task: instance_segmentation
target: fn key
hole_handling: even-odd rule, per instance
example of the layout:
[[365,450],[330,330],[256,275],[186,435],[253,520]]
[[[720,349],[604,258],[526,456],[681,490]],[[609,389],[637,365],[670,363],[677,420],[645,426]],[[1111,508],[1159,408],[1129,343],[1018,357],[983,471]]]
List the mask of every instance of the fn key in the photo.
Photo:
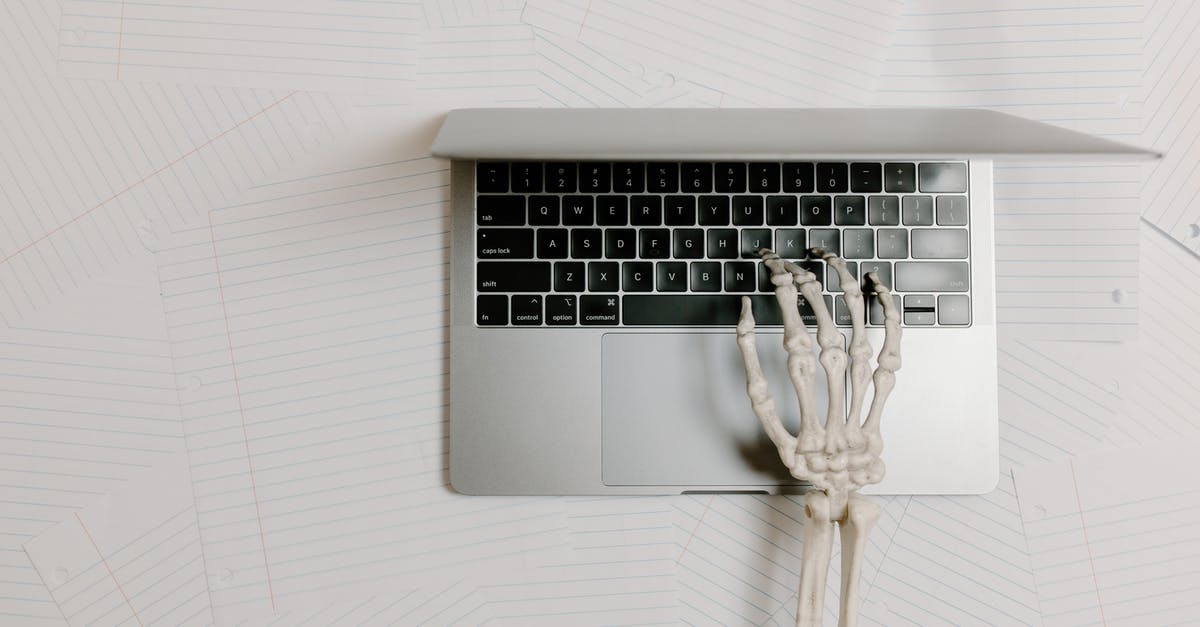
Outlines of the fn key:
[[476,314],[478,326],[503,326],[508,324],[508,297],[504,295],[478,295],[477,299]]

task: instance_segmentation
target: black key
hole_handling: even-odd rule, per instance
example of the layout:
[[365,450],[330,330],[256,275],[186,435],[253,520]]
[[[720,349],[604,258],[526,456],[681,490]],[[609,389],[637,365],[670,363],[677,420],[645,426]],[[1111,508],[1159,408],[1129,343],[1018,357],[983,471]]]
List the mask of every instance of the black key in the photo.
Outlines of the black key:
[[636,230],[623,228],[605,229],[605,257],[609,259],[632,259],[636,257]]
[[966,259],[968,255],[968,232],[964,229],[946,229],[933,228],[929,229],[913,229],[911,233],[911,256],[915,259]]
[[647,292],[653,290],[654,276],[653,263],[646,261],[622,262],[622,289],[626,292]]
[[641,258],[648,259],[665,259],[670,257],[670,234],[668,229],[639,229],[639,253]]
[[726,226],[730,224],[730,202],[728,196],[699,196],[699,224],[703,226]]
[[741,229],[740,243],[741,257],[749,259],[762,259],[758,251],[764,248],[770,248],[772,243],[772,235],[770,230],[766,229]]
[[750,192],[765,193],[777,193],[780,189],[780,166],[776,163],[750,163],[748,167],[748,187]]
[[825,193],[836,192],[845,192],[847,188],[848,169],[846,163],[816,163],[815,168],[816,191]]
[[739,247],[737,229],[709,229],[707,232],[707,257],[715,259],[736,259],[739,255]]
[[502,193],[508,191],[508,163],[502,162],[478,162],[476,169],[476,188],[479,193],[498,192]]
[[701,229],[675,229],[672,234],[673,245],[672,247],[673,257],[680,259],[699,259],[704,257],[704,231]]
[[758,226],[764,224],[764,205],[762,196],[735,196],[732,201],[733,224],[743,226]]
[[926,193],[932,192],[939,193],[967,193],[967,168],[965,163],[923,163],[918,166],[920,192]]
[[596,224],[603,226],[625,226],[628,221],[628,198],[624,196],[598,196],[596,199]]
[[584,262],[560,262],[554,264],[554,290],[560,292],[582,292],[585,288],[585,275],[586,271]]
[[678,191],[678,182],[679,168],[677,163],[669,163],[655,162],[647,164],[647,191],[657,193],[674,193]]
[[813,164],[808,162],[794,162],[782,164],[782,177],[783,191],[790,193],[810,193],[814,191],[814,171]]
[[584,325],[617,325],[620,320],[620,299],[617,295],[605,296],[585,296],[580,297],[580,307],[581,311],[580,322]]
[[476,274],[477,290],[483,292],[544,292],[550,290],[550,262],[538,261],[478,261]]
[[850,191],[858,193],[877,193],[882,191],[882,165],[879,163],[850,163]]
[[478,326],[503,326],[508,324],[508,297],[504,295],[477,295],[476,316]]
[[588,275],[588,290],[594,292],[616,292],[619,288],[619,278],[620,268],[618,262],[590,262],[587,269]]
[[908,257],[908,229],[877,229],[878,247],[877,256],[884,259],[904,259]]
[[758,266],[757,274],[758,280],[758,291],[763,292],[774,292],[775,287],[771,279],[771,271],[763,264],[761,263],[756,265]]
[[808,233],[809,241],[808,245],[810,249],[814,249],[818,248],[827,253],[840,254],[840,231],[835,229],[811,229]]
[[963,196],[938,196],[936,205],[937,223],[943,226],[963,226],[967,225],[969,212],[967,198]]
[[846,229],[843,231],[842,252],[842,256],[847,259],[869,259],[874,257],[874,238],[875,232],[871,229]]
[[566,193],[570,193],[575,192],[577,188],[576,181],[576,164],[564,162],[556,162],[552,163],[547,163],[545,167],[545,188],[547,192]]
[[645,191],[644,182],[645,164],[637,162],[613,163],[613,183],[612,188],[614,192],[625,193],[641,193]]
[[798,204],[795,196],[768,196],[766,200],[766,223],[771,226],[795,226],[798,222]]
[[724,266],[724,291],[729,292],[754,292],[756,288],[756,281],[757,275],[755,262],[726,262]]
[[867,273],[875,273],[878,277],[881,283],[885,285],[890,289],[893,287],[892,263],[884,261],[865,261],[860,264],[864,291],[872,291],[873,287],[867,279]]
[[602,246],[602,231],[599,229],[581,229],[572,229],[570,233],[571,239],[571,257],[578,259],[599,259],[602,255],[603,251]]
[[900,214],[898,197],[894,196],[871,196],[868,200],[868,210],[870,225],[895,226],[900,223]]
[[942,295],[938,297],[937,312],[938,323],[944,325],[965,325],[970,324],[970,308],[969,295]]
[[542,297],[538,295],[513,295],[511,304],[512,322],[515,325],[541,325],[543,321]]
[[656,282],[657,290],[663,292],[682,292],[687,290],[687,263],[683,262],[658,262],[656,269]]
[[854,226],[862,226],[866,224],[866,199],[862,196],[837,196],[833,199],[835,223],[839,225]]
[[538,226],[555,226],[559,224],[559,197],[555,196],[530,196],[528,200],[528,224]]
[[482,226],[517,226],[525,224],[525,197],[517,195],[497,195],[491,196],[481,195],[476,197],[476,203],[477,225]]
[[802,196],[800,200],[800,221],[802,225],[809,226],[827,226],[832,224],[832,201],[830,196]]
[[664,223],[669,226],[691,226],[696,224],[696,204],[694,196],[665,196],[664,217]]
[[[740,319],[742,295],[730,294],[640,294],[626,296],[622,299],[624,310],[623,322],[627,325],[660,326],[733,326]],[[773,294],[756,294],[747,296],[751,299],[752,309],[758,325],[782,326],[782,318],[777,299]],[[816,325],[816,316],[802,297],[798,301],[798,308],[805,325]],[[832,298],[826,295],[824,300],[831,305]]]
[[[879,303],[877,295],[873,291],[866,294],[868,309],[868,324],[875,326],[880,326],[884,324],[884,315],[882,307]],[[894,308],[900,312],[900,296],[893,294],[891,296],[894,303]]]
[[802,258],[806,256],[806,237],[803,229],[778,229],[776,232],[776,241],[775,252],[782,257],[786,259],[791,259]]
[[847,306],[843,295],[838,295],[834,297],[835,304],[834,319],[835,324],[839,326],[851,326],[853,322],[852,317]]
[[630,198],[630,224],[637,226],[657,226],[662,224],[662,196],[651,196],[635,195]]
[[477,257],[481,259],[528,259],[533,257],[533,232],[525,229],[503,229],[481,228],[477,230]]
[[548,325],[563,326],[569,326],[577,324],[578,318],[577,312],[578,300],[577,296],[564,295],[547,295],[545,299],[545,320]]
[[928,226],[933,224],[934,218],[933,198],[929,196],[917,196],[904,196],[902,202],[902,219],[904,225],[913,226]]
[[579,179],[579,191],[593,193],[606,193],[610,191],[610,184],[611,180],[610,169],[610,164],[601,162],[585,162],[580,164]]
[[715,292],[720,291],[722,274],[720,262],[692,262],[690,265],[690,287],[693,292]]
[[[826,280],[824,284],[830,292],[842,292],[841,280],[836,270],[830,265],[826,263]],[[855,282],[858,282],[858,262],[848,261],[846,263],[848,271]]]
[[538,193],[542,191],[542,182],[543,164],[536,162],[519,162],[511,164],[511,191],[519,193]]
[[891,193],[907,193],[916,191],[916,166],[912,163],[886,163],[884,166],[884,191]]
[[537,254],[538,258],[547,259],[566,259],[569,253],[568,244],[568,230],[559,228],[544,228],[537,230]]
[[562,199],[562,224],[569,226],[592,226],[594,219],[594,199],[590,196],[564,196]]
[[709,163],[683,163],[681,166],[681,183],[680,188],[682,192],[701,193],[707,193],[712,191],[712,165]]
[[896,262],[895,267],[895,289],[904,292],[966,292],[970,286],[969,268],[967,262],[941,262],[928,261],[924,262]]
[[746,191],[746,163],[716,163],[714,167],[714,171],[715,191],[725,193],[742,193]]

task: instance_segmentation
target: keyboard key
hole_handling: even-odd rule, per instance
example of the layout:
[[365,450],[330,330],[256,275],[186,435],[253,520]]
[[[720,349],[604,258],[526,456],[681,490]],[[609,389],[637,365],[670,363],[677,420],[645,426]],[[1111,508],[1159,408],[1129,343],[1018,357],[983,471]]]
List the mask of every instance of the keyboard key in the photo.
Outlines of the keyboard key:
[[585,288],[585,282],[586,270],[584,262],[572,262],[559,262],[554,264],[554,290],[560,292],[582,292]]
[[546,163],[545,182],[545,188],[547,192],[562,193],[571,193],[575,192],[577,188],[576,173],[576,164],[563,162]]
[[668,229],[639,229],[639,256],[645,259],[665,259],[670,257],[670,234]]
[[824,193],[839,192],[843,192],[847,191],[848,168],[846,163],[816,163],[815,168],[816,191]]
[[508,324],[508,297],[504,295],[477,295],[476,316],[478,326],[503,326]]
[[748,185],[749,191],[759,193],[775,193],[780,191],[780,167],[778,163],[763,163],[750,163],[748,166]]
[[875,234],[874,230],[868,229],[844,229],[843,234],[842,251],[841,255],[847,259],[869,259],[874,257],[874,238]]
[[796,263],[799,267],[812,273],[818,282],[822,285],[822,289],[824,289],[825,273],[826,264],[822,261],[811,259],[805,259],[803,260],[797,260]]
[[903,302],[905,311],[926,311],[930,312],[934,311],[935,303],[934,295],[922,294],[911,294],[904,296]]
[[557,228],[545,228],[537,230],[537,254],[538,258],[547,259],[564,259],[568,257],[568,230]]
[[538,193],[542,191],[542,182],[543,164],[536,162],[519,162],[511,164],[511,191],[519,193]]
[[710,229],[706,231],[707,245],[707,257],[715,259],[735,259],[739,257],[739,246],[738,233],[736,229]]
[[690,265],[690,287],[693,292],[716,292],[721,290],[721,262],[692,262]]
[[590,296],[586,295],[580,297],[580,322],[584,325],[615,325],[619,323],[620,317],[620,299],[617,295],[605,296]]
[[530,196],[528,200],[528,224],[538,226],[555,226],[559,224],[559,196]]
[[839,225],[854,226],[862,226],[866,224],[866,202],[864,196],[836,196],[833,201],[834,209],[835,223]]
[[927,226],[932,225],[934,220],[933,203],[932,197],[928,196],[904,196],[902,204],[902,217],[904,225],[913,226]]
[[647,163],[647,191],[655,193],[674,193],[678,191],[678,178],[679,172],[677,163]]
[[697,193],[707,193],[712,191],[712,165],[709,163],[696,163],[693,162],[681,164],[681,183],[680,188],[682,192]]
[[911,233],[911,251],[913,259],[966,259],[968,255],[968,232],[964,229],[938,229],[914,229]]
[[610,191],[611,184],[610,164],[601,162],[586,162],[580,164],[579,177],[579,191],[591,193],[606,193]]
[[548,325],[563,326],[569,326],[577,324],[578,320],[577,311],[577,297],[568,295],[547,295],[546,300],[545,320]]
[[878,247],[878,257],[885,259],[904,259],[908,257],[908,229],[877,229]]
[[903,313],[903,324],[909,326],[930,326],[934,324],[934,312],[916,312],[905,310]]
[[733,224],[743,226],[758,226],[764,224],[764,205],[762,196],[735,196],[732,201]]
[[634,195],[630,199],[630,224],[636,226],[658,226],[662,224],[662,196],[654,196]]
[[895,289],[904,292],[967,292],[970,282],[968,264],[964,262],[927,262],[896,262],[895,267]]
[[758,291],[763,292],[774,292],[775,288],[771,279],[771,272],[764,264],[760,263],[757,265],[758,269],[757,273],[758,279]]
[[888,163],[884,165],[883,175],[884,177],[884,191],[891,193],[908,193],[916,191],[916,166],[912,163]]
[[663,292],[683,292],[687,290],[687,275],[688,271],[686,262],[660,262],[656,264],[656,286],[658,291]]
[[877,193],[882,191],[882,165],[879,163],[852,163],[850,166],[850,191],[860,193]]
[[704,230],[700,229],[675,229],[672,233],[672,249],[673,257],[679,259],[699,259],[704,257]]
[[864,291],[873,291],[873,285],[870,284],[867,278],[868,273],[875,273],[878,277],[881,283],[891,289],[893,286],[893,280],[892,263],[885,261],[863,261],[860,266],[861,268],[861,280]]
[[499,195],[493,196],[481,195],[476,197],[476,205],[477,225],[482,226],[519,226],[525,224],[525,197],[517,195]]
[[776,245],[775,250],[777,254],[786,259],[791,259],[802,258],[806,256],[806,238],[804,229],[776,229]]
[[550,262],[538,261],[478,261],[476,273],[477,290],[481,292],[544,292],[550,290]]
[[965,163],[921,163],[918,168],[920,191],[924,193],[932,192],[963,193],[967,192],[967,167]]
[[[826,280],[824,284],[829,292],[840,292],[844,291],[841,285],[841,281],[840,277],[834,268],[826,263]],[[858,272],[858,262],[848,261],[845,263],[850,274],[857,282]]]
[[839,326],[852,326],[853,321],[847,304],[843,295],[838,295],[834,297],[835,304],[834,319],[835,324]]
[[766,223],[771,226],[796,226],[798,222],[798,204],[795,196],[768,196],[766,199]]
[[[627,325],[656,326],[731,326],[737,324],[741,311],[741,295],[731,294],[638,294],[623,296],[623,322]],[[782,317],[776,297],[772,294],[749,295],[756,324],[762,326],[782,326]],[[816,317],[808,303],[801,296],[798,300],[798,309],[804,324],[812,326],[816,325]],[[832,307],[832,298],[826,294],[825,301]]]
[[696,202],[694,196],[668,196],[665,198],[664,217],[664,223],[669,226],[691,226],[696,224]]
[[599,229],[588,229],[581,228],[570,230],[571,242],[571,257],[578,259],[599,259],[602,255],[602,231]]
[[477,257],[481,259],[528,259],[533,257],[533,232],[525,229],[503,229],[481,228],[476,232],[477,248]]
[[805,226],[827,226],[832,224],[832,200],[830,196],[802,196],[800,200],[800,223]]
[[783,191],[790,193],[810,193],[814,191],[814,171],[813,164],[808,162],[793,162],[782,164],[782,177]]
[[772,235],[770,230],[766,229],[741,229],[740,245],[741,257],[749,259],[762,259],[758,251],[764,248],[770,248],[772,243]]
[[937,224],[944,226],[966,226],[968,223],[969,209],[967,198],[963,196],[937,196]]
[[724,266],[724,291],[729,292],[754,292],[756,288],[756,281],[757,275],[755,262],[726,262]]
[[970,325],[970,307],[969,296],[964,295],[942,295],[938,297],[938,323],[944,325]]
[[602,226],[625,226],[628,222],[628,198],[624,196],[598,196],[596,199],[596,224]]
[[868,209],[869,221],[871,225],[880,226],[894,226],[899,225],[900,221],[898,196],[871,196],[868,200]]
[[588,280],[588,291],[595,292],[614,292],[618,291],[619,285],[619,276],[620,270],[618,262],[591,262],[587,264]]
[[811,229],[808,234],[809,238],[809,249],[819,248],[827,253],[840,254],[840,231],[835,229]]
[[591,196],[564,196],[562,199],[562,224],[569,226],[591,226],[594,221],[594,198]]
[[723,193],[744,193],[746,190],[746,163],[716,163],[714,167],[714,171],[715,191]]
[[641,193],[645,191],[644,180],[645,164],[636,162],[624,162],[622,163],[614,163],[612,167],[613,173],[613,183],[612,188],[614,192],[623,193]]
[[[877,295],[872,292],[867,294],[868,314],[868,324],[875,326],[882,326],[885,320],[882,306],[879,304]],[[900,312],[900,296],[893,294],[891,296],[896,310]]]
[[632,259],[636,257],[636,243],[637,233],[635,229],[617,228],[605,230],[605,257],[609,259]]
[[726,226],[730,224],[730,202],[728,196],[699,196],[699,224],[703,226]]
[[508,163],[502,162],[477,162],[476,167],[476,186],[477,192],[484,193],[508,192]]
[[530,326],[541,325],[543,321],[542,297],[538,295],[513,295],[511,301],[512,324],[517,325],[526,325]]
[[652,291],[654,282],[654,276],[653,263],[646,261],[622,262],[622,289],[626,292],[645,292]]

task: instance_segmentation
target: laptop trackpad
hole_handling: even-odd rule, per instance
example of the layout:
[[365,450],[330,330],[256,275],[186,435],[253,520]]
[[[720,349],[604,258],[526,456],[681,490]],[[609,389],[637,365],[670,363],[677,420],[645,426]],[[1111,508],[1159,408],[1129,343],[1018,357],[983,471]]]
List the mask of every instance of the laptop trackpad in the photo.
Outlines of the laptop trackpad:
[[[745,371],[732,329],[723,333],[636,334],[605,334],[602,345],[602,442],[603,482],[608,485],[675,485],[744,486],[797,483],[786,470],[752,410],[746,392]],[[783,424],[793,434],[798,431],[798,403],[787,372],[781,332],[758,332],[758,354]],[[823,369],[817,365],[816,404],[822,422],[826,411],[827,385]]]

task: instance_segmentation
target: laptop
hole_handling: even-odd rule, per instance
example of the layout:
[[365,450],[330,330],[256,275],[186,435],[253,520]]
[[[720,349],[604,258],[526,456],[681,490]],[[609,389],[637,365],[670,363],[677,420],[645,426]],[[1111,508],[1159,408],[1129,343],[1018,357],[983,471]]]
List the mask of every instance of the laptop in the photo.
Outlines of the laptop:
[[[969,494],[991,492],[998,480],[997,366],[992,195],[992,160],[1149,158],[1153,152],[987,110],[887,109],[745,110],[474,109],[449,112],[434,143],[433,154],[451,159],[450,480],[456,491],[481,495],[552,495],[800,492],[806,487],[788,474],[750,407],[734,331],[742,296],[750,296],[758,323],[758,352],[785,425],[798,432],[798,404],[786,372],[779,309],[757,251],[767,247],[813,271],[823,284],[823,299],[849,344],[850,322],[835,274],[807,251],[815,246],[844,256],[856,279],[874,271],[890,288],[903,316],[902,367],[882,418],[884,481],[863,491],[882,494]],[[874,350],[882,342],[881,307],[870,296],[867,332]],[[801,316],[813,326],[812,303],[800,301]],[[824,410],[824,371],[820,371],[816,403]]]

